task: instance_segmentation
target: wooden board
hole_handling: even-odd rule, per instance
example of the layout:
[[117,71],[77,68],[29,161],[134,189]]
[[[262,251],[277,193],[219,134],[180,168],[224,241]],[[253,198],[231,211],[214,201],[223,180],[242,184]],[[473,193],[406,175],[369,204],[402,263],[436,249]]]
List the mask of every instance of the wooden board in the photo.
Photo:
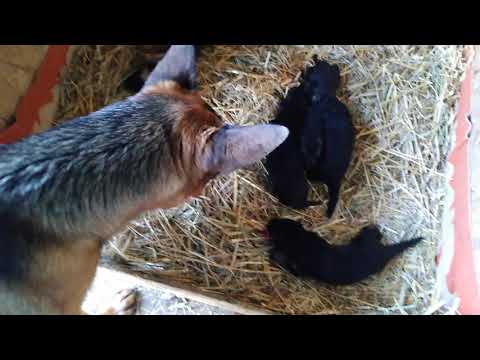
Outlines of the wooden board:
[[[122,283],[129,287],[136,287],[156,290],[173,294],[178,297],[187,299],[224,310],[233,314],[246,315],[273,315],[265,311],[248,307],[218,299],[214,297],[200,293],[194,289],[190,289],[186,287],[180,287],[164,283],[157,280],[153,281],[140,276],[125,272],[126,271],[105,266],[99,266],[95,281],[99,281],[105,283]],[[143,309],[141,313],[155,313],[147,301],[145,305],[148,309]],[[92,304],[87,304],[85,311],[92,312],[88,310],[93,309]]]

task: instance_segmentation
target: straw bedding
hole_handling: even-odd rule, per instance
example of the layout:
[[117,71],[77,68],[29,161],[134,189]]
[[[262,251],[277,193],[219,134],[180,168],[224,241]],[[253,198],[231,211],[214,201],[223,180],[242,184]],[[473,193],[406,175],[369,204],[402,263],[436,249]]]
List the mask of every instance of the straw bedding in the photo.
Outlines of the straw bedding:
[[[206,48],[199,57],[199,83],[202,96],[227,123],[246,124],[266,123],[273,118],[280,99],[293,87],[313,54],[341,66],[342,83],[339,95],[352,112],[357,134],[355,154],[344,183],[336,213],[330,221],[325,216],[325,205],[300,212],[284,208],[264,190],[265,171],[261,163],[212,182],[201,197],[177,209],[151,212],[131,223],[125,231],[110,241],[104,252],[105,262],[167,283],[193,287],[199,291],[231,301],[277,313],[292,314],[357,314],[362,313],[395,314],[444,313],[448,311],[436,297],[434,260],[440,233],[440,222],[446,187],[445,164],[452,141],[453,125],[459,85],[465,66],[461,46],[275,46],[215,46]],[[297,279],[269,263],[262,231],[267,221],[275,215],[293,218],[335,243],[345,243],[363,226],[370,223],[380,224],[386,242],[398,242],[417,235],[426,236],[426,241],[393,262],[380,274],[360,284],[337,288]],[[57,119],[64,120],[87,113],[129,95],[118,86],[138,62],[139,50],[132,46],[80,46],[64,76]],[[322,185],[314,185],[311,199],[327,200],[326,193]]]

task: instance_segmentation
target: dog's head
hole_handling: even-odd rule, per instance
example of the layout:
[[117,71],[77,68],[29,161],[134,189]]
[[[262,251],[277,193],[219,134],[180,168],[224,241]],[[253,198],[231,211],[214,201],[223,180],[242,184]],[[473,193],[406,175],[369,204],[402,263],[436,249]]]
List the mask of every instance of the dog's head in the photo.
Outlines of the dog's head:
[[157,203],[148,207],[167,207],[176,206],[191,197],[200,194],[208,182],[219,175],[225,175],[235,170],[252,164],[260,160],[270,153],[286,139],[289,133],[287,128],[277,125],[231,126],[225,124],[215,112],[202,99],[196,88],[196,60],[195,47],[191,45],[173,45],[148,77],[143,88],[137,96],[141,97],[150,96],[161,96],[169,99],[169,110],[174,119],[169,123],[167,131],[170,135],[171,152],[175,166],[176,177],[172,177],[172,181],[178,183],[169,187],[176,188],[175,195],[169,201],[157,199]]

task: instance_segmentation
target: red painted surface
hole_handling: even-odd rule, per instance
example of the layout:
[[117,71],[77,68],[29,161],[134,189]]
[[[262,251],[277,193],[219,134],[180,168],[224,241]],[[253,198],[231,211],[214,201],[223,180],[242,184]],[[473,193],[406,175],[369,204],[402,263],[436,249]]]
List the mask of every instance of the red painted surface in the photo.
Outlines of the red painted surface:
[[468,136],[471,126],[467,117],[470,113],[472,92],[472,84],[473,68],[469,66],[465,79],[462,85],[460,98],[459,111],[457,117],[456,140],[456,146],[449,158],[454,167],[454,173],[450,184],[455,191],[454,201],[452,207],[454,211],[454,234],[455,238],[453,262],[447,280],[449,291],[457,295],[460,299],[459,312],[464,315],[480,314],[480,297],[478,285],[476,279],[471,228],[470,165],[469,143]]
[[35,124],[39,122],[39,110],[45,105],[51,102],[53,98],[52,89],[57,84],[61,71],[65,65],[67,53],[70,45],[50,45],[44,58],[35,75],[33,82],[25,95],[20,100],[16,112],[16,122],[5,131],[0,134],[0,143],[12,143],[32,134]]

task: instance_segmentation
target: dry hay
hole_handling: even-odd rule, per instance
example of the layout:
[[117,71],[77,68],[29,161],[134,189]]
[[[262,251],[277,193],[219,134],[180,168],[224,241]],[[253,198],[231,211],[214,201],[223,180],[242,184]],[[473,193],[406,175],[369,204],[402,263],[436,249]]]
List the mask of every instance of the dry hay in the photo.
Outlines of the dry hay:
[[[451,141],[459,83],[464,70],[461,46],[215,46],[204,50],[199,61],[199,81],[203,97],[221,117],[229,123],[252,124],[266,122],[272,119],[279,101],[295,83],[314,53],[340,66],[343,80],[339,97],[351,108],[357,133],[355,155],[345,181],[336,213],[330,222],[325,216],[325,206],[298,212],[281,207],[273,197],[266,193],[263,186],[264,169],[260,164],[217,180],[208,186],[205,195],[178,209],[152,212],[130,224],[126,231],[112,240],[104,255],[130,270],[172,284],[193,286],[198,290],[229,300],[279,313],[296,314],[339,314],[366,313],[395,314],[444,312],[435,294],[435,255],[440,232],[440,221],[446,186],[445,167]],[[360,284],[337,288],[296,279],[269,263],[260,231],[271,217],[280,215],[296,219],[336,243],[348,241],[361,227],[372,222],[380,224],[387,242],[397,242],[419,234],[428,240],[395,261],[382,273]],[[132,47],[81,47],[65,79],[60,117],[67,118],[87,113],[124,96],[117,86],[130,70],[129,64],[136,55]],[[325,200],[326,194],[322,186],[314,186],[313,196]]]

